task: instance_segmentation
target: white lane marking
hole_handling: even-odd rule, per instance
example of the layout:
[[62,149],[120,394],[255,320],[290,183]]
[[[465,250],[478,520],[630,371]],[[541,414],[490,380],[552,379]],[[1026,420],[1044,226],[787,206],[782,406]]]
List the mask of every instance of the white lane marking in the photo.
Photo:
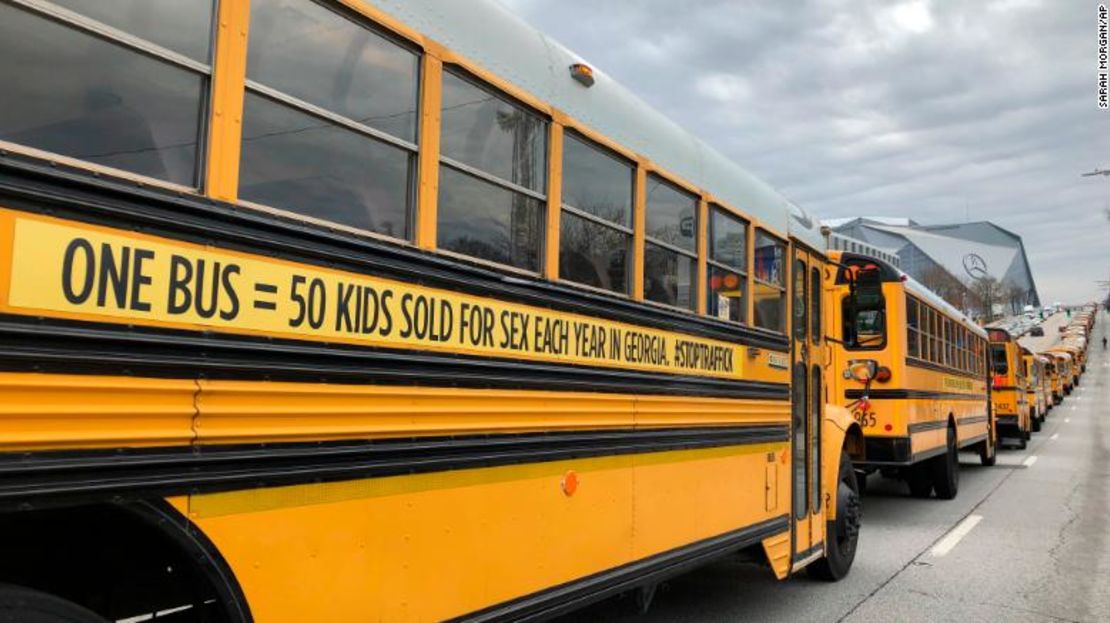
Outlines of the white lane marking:
[[116,620],[116,623],[139,623],[163,617],[193,608],[192,603],[180,606],[162,610],[152,613],[148,613],[125,618]]
[[1070,418],[1065,418],[1064,421],[1066,423],[1070,423]]
[[1050,440],[1054,440],[1058,439],[1059,435],[1059,433],[1054,433],[1050,438]]
[[944,537],[930,550],[930,554],[935,557],[941,557],[947,554],[982,520],[982,516],[978,515],[970,515],[953,529]]
[[1038,459],[1038,455],[1031,455],[1023,461],[1022,465],[1027,468],[1031,467]]

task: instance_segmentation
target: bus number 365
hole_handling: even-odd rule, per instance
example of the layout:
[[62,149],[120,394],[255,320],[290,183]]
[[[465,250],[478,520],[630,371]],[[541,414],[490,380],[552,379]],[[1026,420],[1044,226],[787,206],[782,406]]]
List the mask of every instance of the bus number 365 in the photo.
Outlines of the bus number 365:
[[855,419],[861,426],[866,428],[875,426],[877,423],[876,415],[874,412],[858,408],[852,409],[852,414]]

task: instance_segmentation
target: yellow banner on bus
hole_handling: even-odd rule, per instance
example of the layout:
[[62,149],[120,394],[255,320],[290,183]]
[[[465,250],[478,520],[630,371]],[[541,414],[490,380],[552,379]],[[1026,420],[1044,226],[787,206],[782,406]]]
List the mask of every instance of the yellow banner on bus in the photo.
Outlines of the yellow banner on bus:
[[740,379],[743,347],[730,343],[438,289],[129,232],[0,210],[0,246],[8,260],[9,273],[0,276],[4,312],[43,315],[95,321],[194,329],[386,347]]

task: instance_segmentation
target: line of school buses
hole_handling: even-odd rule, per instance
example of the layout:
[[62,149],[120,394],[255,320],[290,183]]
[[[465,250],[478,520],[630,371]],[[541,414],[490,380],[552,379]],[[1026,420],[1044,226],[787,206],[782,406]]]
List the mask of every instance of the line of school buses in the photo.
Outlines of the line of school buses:
[[853,460],[862,489],[869,473],[904,479],[915,497],[955,498],[959,484],[958,453],[962,450],[978,451],[983,466],[995,465],[997,449],[1008,439],[1024,450],[1032,432],[1038,432],[1048,413],[1079,384],[1087,359],[1087,339],[1096,317],[1097,305],[1088,305],[1071,314],[1070,322],[1060,328],[1060,340],[1039,354],[1022,345],[1001,323],[982,327],[909,276],[873,257],[833,252],[832,260],[842,267],[830,285],[832,300],[856,306],[838,315],[841,334],[835,343],[832,369],[845,371],[829,381],[834,397],[844,397],[865,438],[863,460]]

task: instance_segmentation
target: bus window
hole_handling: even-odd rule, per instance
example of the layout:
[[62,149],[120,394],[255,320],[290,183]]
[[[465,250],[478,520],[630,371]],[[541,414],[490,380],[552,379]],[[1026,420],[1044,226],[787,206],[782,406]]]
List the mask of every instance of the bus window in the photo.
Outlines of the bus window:
[[1007,360],[1006,344],[992,344],[990,348],[992,372],[999,375],[1007,375],[1009,372]]
[[285,0],[256,0],[250,3],[251,19],[247,68],[248,87],[244,102],[239,189],[240,198],[313,218],[403,239],[409,237],[416,164],[415,143],[419,55],[369,27],[318,4]]
[[822,406],[825,402],[822,393],[822,374],[820,365],[813,364],[811,368],[812,397],[810,405],[811,420],[810,425],[811,445],[813,456],[811,464],[815,466],[815,473],[811,483],[812,499],[812,512],[819,512],[821,501],[821,478],[816,472],[816,466],[820,465],[821,456],[820,452],[821,446],[821,439],[820,434],[821,426]]
[[920,336],[918,320],[918,302],[912,297],[907,294],[906,301],[907,349],[907,356],[920,359],[921,355],[919,347],[920,341]]
[[454,70],[445,70],[443,76],[442,119],[442,166],[440,170],[437,236],[440,248],[494,262],[538,272],[542,254],[546,181],[547,121],[523,106]]
[[715,317],[736,322],[747,322],[746,272],[747,268],[747,223],[728,213],[718,206],[711,206],[709,228],[709,267],[707,295],[707,312]]
[[693,310],[696,302],[694,295],[697,278],[697,266],[696,243],[698,199],[657,176],[649,175],[647,180],[646,199],[644,263],[644,297],[648,300]]
[[793,284],[794,296],[792,304],[793,322],[793,336],[803,347],[805,342],[807,329],[806,318],[807,312],[806,307],[807,303],[806,288],[807,283],[806,278],[807,274],[805,264],[802,260],[798,259],[794,261]]
[[786,278],[784,262],[785,244],[761,230],[757,230],[755,238],[754,263],[754,303],[755,313],[754,324],[759,327],[785,333]]
[[632,225],[632,211],[635,168],[631,163],[569,131],[564,139],[562,189],[562,215],[560,221],[559,277],[563,279],[624,294],[628,294],[633,234]]
[[[203,136],[211,69],[208,64],[213,2],[77,2],[62,2],[75,12],[55,19],[6,3],[0,5],[0,81],[5,89],[0,117],[0,139],[185,186],[198,186],[198,136]],[[128,44],[132,41],[166,46],[189,57],[190,65],[171,55],[139,52]],[[86,28],[90,17],[123,31],[92,35]]]
[[793,366],[792,385],[792,403],[791,407],[793,424],[792,462],[793,486],[793,505],[796,518],[801,519],[808,514],[808,492],[807,488],[808,478],[808,439],[807,386],[807,371],[804,363],[798,362]]
[[810,295],[811,305],[811,340],[815,343],[820,343],[822,336],[821,302],[822,296],[822,280],[820,268],[811,268],[811,275]]
[[856,276],[856,282],[853,294],[842,299],[842,316],[844,320],[842,338],[848,349],[881,349],[885,346],[886,324],[886,309],[885,298],[882,293],[881,275],[878,269],[860,269]]

